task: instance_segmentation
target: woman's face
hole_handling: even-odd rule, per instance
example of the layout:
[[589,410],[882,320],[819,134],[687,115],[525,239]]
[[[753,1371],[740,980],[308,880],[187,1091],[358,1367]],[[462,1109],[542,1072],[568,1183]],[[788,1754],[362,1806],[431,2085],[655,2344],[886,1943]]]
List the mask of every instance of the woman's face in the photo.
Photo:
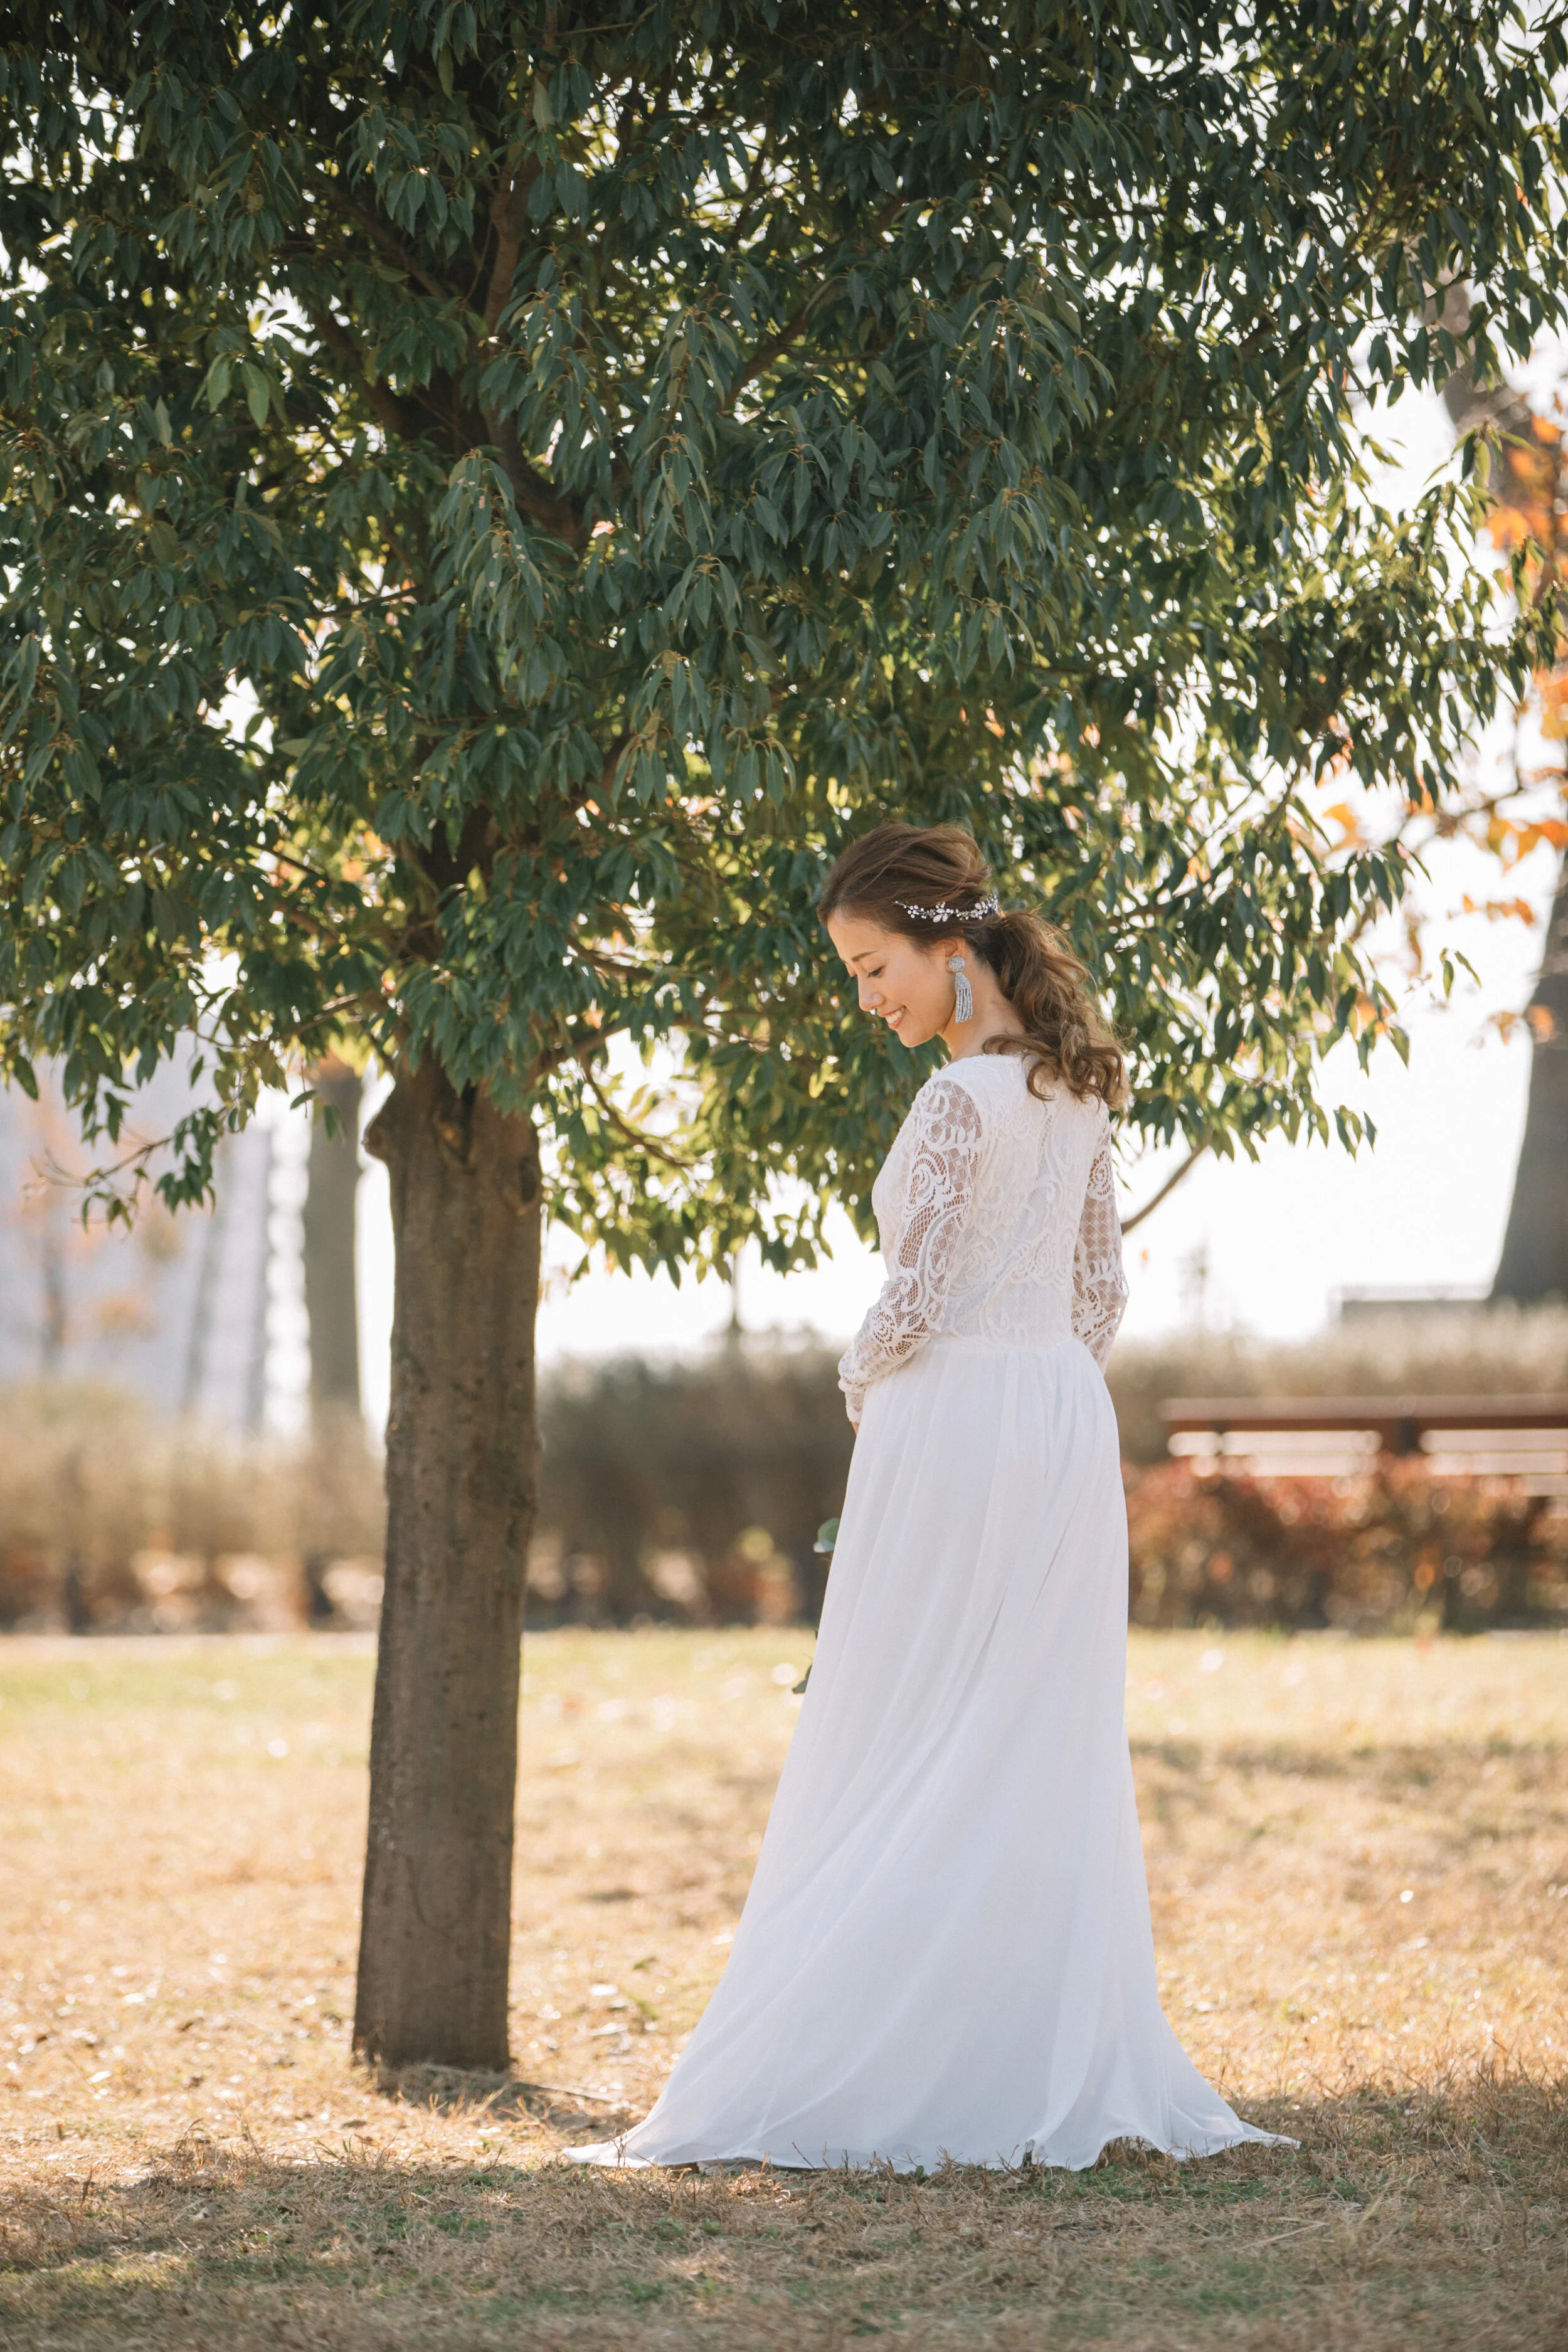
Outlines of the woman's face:
[[942,942],[925,943],[887,929],[868,917],[841,908],[826,919],[826,927],[847,971],[858,984],[860,1009],[881,1017],[905,1045],[912,1048],[944,1032],[952,1023],[954,1008],[954,982],[947,968]]

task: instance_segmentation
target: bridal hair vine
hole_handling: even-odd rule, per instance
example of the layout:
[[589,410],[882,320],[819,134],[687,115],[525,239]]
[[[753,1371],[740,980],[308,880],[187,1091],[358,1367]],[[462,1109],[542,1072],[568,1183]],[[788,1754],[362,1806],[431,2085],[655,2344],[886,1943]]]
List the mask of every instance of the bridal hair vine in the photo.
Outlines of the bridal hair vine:
[[970,922],[982,920],[999,912],[999,898],[993,892],[968,908],[948,906],[928,907],[900,901],[892,902],[910,917],[938,923],[952,920]]

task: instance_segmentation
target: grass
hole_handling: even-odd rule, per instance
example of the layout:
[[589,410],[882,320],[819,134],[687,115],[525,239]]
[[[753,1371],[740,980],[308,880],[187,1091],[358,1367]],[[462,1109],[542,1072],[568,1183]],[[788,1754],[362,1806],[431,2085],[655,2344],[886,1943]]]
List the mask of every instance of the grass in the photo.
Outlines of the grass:
[[720,1973],[790,1730],[809,1637],[780,1632],[542,1634],[530,1639],[523,1723],[512,2082],[414,2074],[379,2084],[347,2058],[371,1659],[361,1639],[5,1643],[0,1665],[0,2334],[9,2347],[836,2347],[879,2336],[889,2347],[1568,2347],[1563,2254],[1568,2190],[1568,1640],[1550,1634],[1429,1643],[1134,1633],[1128,1693],[1165,2000],[1189,2050],[1247,2114],[1298,2136],[1301,2153],[1249,2148],[1187,2168],[1122,2148],[1088,2175],[798,2176],[757,2171],[585,2176],[557,2161],[562,2147],[644,2111]]

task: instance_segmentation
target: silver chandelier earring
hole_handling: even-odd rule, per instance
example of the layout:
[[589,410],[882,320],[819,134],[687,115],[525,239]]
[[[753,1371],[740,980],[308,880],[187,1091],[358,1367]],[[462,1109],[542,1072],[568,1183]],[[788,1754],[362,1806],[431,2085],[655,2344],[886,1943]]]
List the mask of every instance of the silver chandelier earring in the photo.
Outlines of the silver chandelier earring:
[[949,959],[948,969],[955,977],[955,998],[954,1019],[958,1024],[967,1024],[973,1015],[973,992],[962,955],[956,952]]

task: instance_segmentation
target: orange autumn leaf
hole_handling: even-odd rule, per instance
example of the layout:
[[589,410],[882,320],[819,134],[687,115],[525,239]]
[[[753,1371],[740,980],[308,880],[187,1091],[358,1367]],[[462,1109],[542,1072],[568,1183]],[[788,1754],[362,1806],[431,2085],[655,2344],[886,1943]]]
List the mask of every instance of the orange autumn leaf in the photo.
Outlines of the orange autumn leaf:
[[1357,813],[1350,803],[1342,802],[1325,809],[1324,815],[1326,820],[1331,820],[1341,827],[1341,839],[1337,846],[1345,846],[1360,844],[1364,838]]
[[1466,894],[1462,901],[1463,911],[1468,914],[1481,913],[1489,920],[1518,919],[1531,927],[1537,919],[1535,911],[1529,902],[1521,898],[1479,901]]
[[1538,680],[1542,707],[1542,732],[1548,740],[1568,740],[1568,672],[1557,672]]

